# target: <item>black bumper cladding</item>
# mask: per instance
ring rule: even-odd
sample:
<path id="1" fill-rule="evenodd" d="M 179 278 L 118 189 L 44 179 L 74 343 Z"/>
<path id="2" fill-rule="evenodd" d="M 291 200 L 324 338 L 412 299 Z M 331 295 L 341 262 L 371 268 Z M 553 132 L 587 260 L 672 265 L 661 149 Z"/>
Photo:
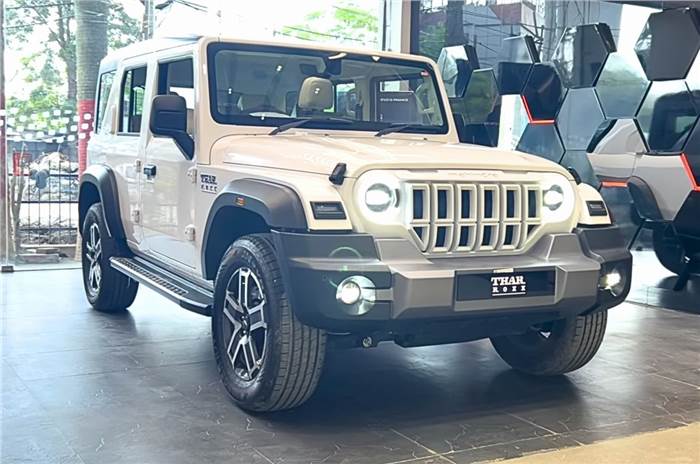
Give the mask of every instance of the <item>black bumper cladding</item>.
<path id="1" fill-rule="evenodd" d="M 295 315 L 305 324 L 335 332 L 356 334 L 380 332 L 405 333 L 428 324 L 476 324 L 479 320 L 488 321 L 489 331 L 485 336 L 498 332 L 497 327 L 518 320 L 519 326 L 608 309 L 623 301 L 629 291 L 631 275 L 631 256 L 617 227 L 577 228 L 573 233 L 549 237 L 549 242 L 519 256 L 449 258 L 432 261 L 417 253 L 415 249 L 407 249 L 404 257 L 393 243 L 392 253 L 385 253 L 382 243 L 365 234 L 320 234 L 273 232 L 275 244 L 282 262 L 283 276 Z M 361 315 L 352 314 L 338 298 L 338 286 L 350 276 L 364 276 L 373 282 L 373 304 L 371 310 Z M 622 286 L 615 292 L 606 291 L 598 285 L 602 277 L 611 271 L 622 275 Z"/>

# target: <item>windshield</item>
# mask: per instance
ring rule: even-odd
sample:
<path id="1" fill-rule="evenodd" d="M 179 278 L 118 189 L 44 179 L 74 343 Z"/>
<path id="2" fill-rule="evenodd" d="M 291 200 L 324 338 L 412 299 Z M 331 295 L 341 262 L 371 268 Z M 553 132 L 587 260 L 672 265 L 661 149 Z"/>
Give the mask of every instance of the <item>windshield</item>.
<path id="1" fill-rule="evenodd" d="M 208 54 L 212 116 L 218 123 L 277 127 L 301 119 L 313 119 L 303 124 L 304 128 L 343 130 L 378 131 L 397 124 L 409 124 L 404 132 L 445 134 L 448 130 L 444 111 L 433 69 L 428 64 L 417 61 L 282 47 L 271 47 L 217 43 L 209 45 Z M 338 124 L 340 119 L 348 121 L 348 124 Z"/>

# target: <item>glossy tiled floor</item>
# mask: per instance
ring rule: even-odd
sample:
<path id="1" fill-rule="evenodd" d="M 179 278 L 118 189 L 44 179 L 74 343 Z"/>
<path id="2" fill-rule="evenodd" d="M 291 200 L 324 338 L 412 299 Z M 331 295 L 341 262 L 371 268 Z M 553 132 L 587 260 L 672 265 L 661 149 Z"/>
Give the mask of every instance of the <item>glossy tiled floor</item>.
<path id="1" fill-rule="evenodd" d="M 297 410 L 269 416 L 247 416 L 228 401 L 218 380 L 211 352 L 208 319 L 185 312 L 144 288 L 129 313 L 117 316 L 92 312 L 84 299 L 78 271 L 21 272 L 0 277 L 2 373 L 1 462 L 72 463 L 368 463 L 463 463 L 516 456 L 536 451 L 567 447 L 700 421 L 700 315 L 628 304 L 611 312 L 607 337 L 597 357 L 586 367 L 566 377 L 546 380 L 519 376 L 500 360 L 488 342 L 406 350 L 389 344 L 370 350 L 355 350 L 331 353 L 318 392 L 307 405 Z"/>

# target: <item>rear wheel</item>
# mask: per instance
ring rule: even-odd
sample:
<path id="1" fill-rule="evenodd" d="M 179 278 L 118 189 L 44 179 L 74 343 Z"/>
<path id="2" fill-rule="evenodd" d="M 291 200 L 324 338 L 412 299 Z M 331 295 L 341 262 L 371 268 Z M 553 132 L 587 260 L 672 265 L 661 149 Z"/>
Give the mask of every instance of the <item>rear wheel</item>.
<path id="1" fill-rule="evenodd" d="M 589 315 L 559 320 L 533 327 L 527 332 L 523 334 L 495 337 L 490 340 L 501 358 L 514 368 L 528 374 L 546 376 L 559 375 L 576 370 L 588 363 L 599 349 L 604 336 L 607 320 L 607 311 L 602 311 Z"/>
<path id="2" fill-rule="evenodd" d="M 670 225 L 656 227 L 653 232 L 653 244 L 655 253 L 660 263 L 668 270 L 678 275 L 683 272 L 685 265 L 684 260 L 685 254 L 685 250 L 676 233 L 674 228 Z M 700 271 L 697 265 L 690 271 L 696 273 Z"/>
<path id="3" fill-rule="evenodd" d="M 112 268 L 109 261 L 112 256 L 119 256 L 123 254 L 125 245 L 119 243 L 107 233 L 102 207 L 101 203 L 95 203 L 88 209 L 82 231 L 82 247 L 81 254 L 84 287 L 88 301 L 97 310 L 108 312 L 122 311 L 129 307 L 133 302 L 136 296 L 139 283 Z"/>
<path id="4" fill-rule="evenodd" d="M 292 408 L 301 404 L 309 398 L 317 386 L 325 357 L 326 335 L 323 331 L 305 325 L 298 321 L 292 312 L 283 283 L 274 248 L 265 235 L 255 234 L 240 238 L 228 249 L 219 268 L 215 284 L 215 297 L 212 321 L 212 332 L 215 357 L 223 383 L 229 394 L 240 407 L 253 411 L 272 411 Z"/>

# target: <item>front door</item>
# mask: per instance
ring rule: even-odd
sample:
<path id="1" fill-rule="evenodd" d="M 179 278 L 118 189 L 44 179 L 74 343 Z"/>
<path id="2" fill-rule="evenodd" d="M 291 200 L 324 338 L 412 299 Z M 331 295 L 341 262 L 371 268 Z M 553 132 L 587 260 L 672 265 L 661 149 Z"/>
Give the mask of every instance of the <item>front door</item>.
<path id="1" fill-rule="evenodd" d="M 143 231 L 147 252 L 157 258 L 168 263 L 195 268 L 194 206 L 196 181 L 195 161 L 187 158 L 172 139 L 163 137 L 154 137 L 149 133 L 146 146 L 141 188 Z M 193 59 L 188 57 L 169 61 L 158 64 L 156 85 L 160 95 L 177 94 L 186 99 L 188 111 L 188 132 L 193 135 L 192 126 L 194 103 Z"/>

